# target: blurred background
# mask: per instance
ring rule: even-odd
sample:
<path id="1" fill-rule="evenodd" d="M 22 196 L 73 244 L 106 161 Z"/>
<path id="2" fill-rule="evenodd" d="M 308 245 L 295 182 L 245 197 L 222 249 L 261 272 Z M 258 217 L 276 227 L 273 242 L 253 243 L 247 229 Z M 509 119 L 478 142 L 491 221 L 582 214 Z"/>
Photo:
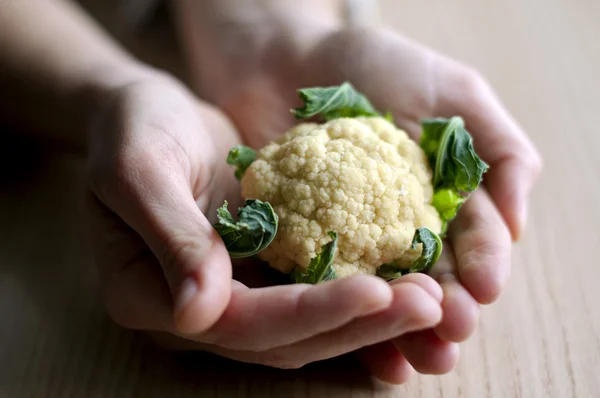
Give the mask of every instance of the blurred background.
<path id="1" fill-rule="evenodd" d="M 545 171 L 534 193 L 529 226 L 523 240 L 514 246 L 512 279 L 506 292 L 499 301 L 483 310 L 480 328 L 472 339 L 463 344 L 460 365 L 448 376 L 417 376 L 404 386 L 390 387 L 374 382 L 349 357 L 312 365 L 297 371 L 281 371 L 236 363 L 201 354 L 168 354 L 152 346 L 143 335 L 116 327 L 106 316 L 97 294 L 95 277 L 82 236 L 80 203 L 75 193 L 82 185 L 82 160 L 76 154 L 52 151 L 2 132 L 7 139 L 0 147 L 0 397 L 189 397 L 275 397 L 280 396 L 351 397 L 600 397 L 600 325 L 599 294 L 600 267 L 595 253 L 600 244 L 598 229 L 600 222 L 600 137 L 597 118 L 600 107 L 600 24 L 600 2 L 593 0 L 507 0 L 500 2 L 473 0 L 389 0 L 371 1 L 351 0 L 347 18 L 365 23 L 386 25 L 445 54 L 476 67 L 490 82 L 507 107 L 529 134 L 544 157 Z M 79 0 L 106 29 L 137 56 L 186 80 L 166 4 L 159 0 Z"/>

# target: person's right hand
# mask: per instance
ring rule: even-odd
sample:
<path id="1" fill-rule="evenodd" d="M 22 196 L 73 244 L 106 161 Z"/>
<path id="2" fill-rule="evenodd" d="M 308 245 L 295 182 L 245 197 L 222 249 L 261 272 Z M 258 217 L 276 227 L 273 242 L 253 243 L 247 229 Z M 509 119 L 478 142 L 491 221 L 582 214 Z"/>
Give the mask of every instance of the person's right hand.
<path id="1" fill-rule="evenodd" d="M 232 212 L 241 204 L 239 186 L 225 161 L 228 150 L 240 141 L 231 123 L 217 110 L 199 101 L 174 79 L 157 75 L 112 91 L 95 117 L 89 132 L 88 203 L 89 228 L 94 258 L 100 271 L 104 299 L 110 316 L 119 324 L 129 328 L 166 333 L 181 339 L 191 348 L 203 349 L 233 359 L 282 368 L 295 368 L 311 362 L 337 356 L 411 332 L 434 327 L 441 319 L 442 289 L 427 275 L 414 275 L 389 284 L 374 276 L 356 276 L 319 285 L 291 285 L 251 288 L 232 278 L 232 265 L 227 250 L 212 226 L 217 209 L 227 198 Z M 246 271 L 262 268 L 250 263 L 243 266 Z"/>

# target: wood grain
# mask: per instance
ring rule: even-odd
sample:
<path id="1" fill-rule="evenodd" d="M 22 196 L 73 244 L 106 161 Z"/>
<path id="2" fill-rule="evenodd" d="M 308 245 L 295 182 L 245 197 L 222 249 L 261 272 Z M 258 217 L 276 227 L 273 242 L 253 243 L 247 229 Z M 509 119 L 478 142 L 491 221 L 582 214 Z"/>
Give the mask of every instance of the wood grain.
<path id="1" fill-rule="evenodd" d="M 104 313 L 82 235 L 81 191 L 82 160 L 73 155 L 44 156 L 45 148 L 13 140 L 0 149 L 0 397 L 299 397 L 508 397 L 600 397 L 600 267 L 595 253 L 600 245 L 600 157 L 600 135 L 596 121 L 600 103 L 600 47 L 597 39 L 600 35 L 600 2 L 593 0 L 507 0 L 503 1 L 457 0 L 381 1 L 383 22 L 447 54 L 474 65 L 489 79 L 507 106 L 532 137 L 545 159 L 545 172 L 533 195 L 529 227 L 523 240 L 515 245 L 513 273 L 508 289 L 498 302 L 484 309 L 479 330 L 462 348 L 461 360 L 454 372 L 440 377 L 419 375 L 403 386 L 391 387 L 374 382 L 348 358 L 313 365 L 297 371 L 282 371 L 234 363 L 202 354 L 168 354 L 153 347 L 142 335 L 114 326 Z"/>

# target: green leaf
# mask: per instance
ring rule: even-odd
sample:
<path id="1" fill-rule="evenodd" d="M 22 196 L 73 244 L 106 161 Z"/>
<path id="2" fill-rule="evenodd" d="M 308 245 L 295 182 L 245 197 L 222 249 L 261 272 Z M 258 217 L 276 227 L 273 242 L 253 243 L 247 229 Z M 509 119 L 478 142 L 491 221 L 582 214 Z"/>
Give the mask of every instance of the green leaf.
<path id="1" fill-rule="evenodd" d="M 277 233 L 278 225 L 278 217 L 269 203 L 253 199 L 246 200 L 244 207 L 238 208 L 238 221 L 236 222 L 229 211 L 227 200 L 217 211 L 218 220 L 214 227 L 221 237 L 231 257 L 236 258 L 250 257 L 264 250 L 272 241 Z"/>
<path id="2" fill-rule="evenodd" d="M 467 198 L 460 196 L 454 189 L 439 189 L 434 193 L 432 203 L 438 212 L 442 221 L 442 231 L 446 231 L 448 222 L 457 216 L 458 211 Z"/>
<path id="3" fill-rule="evenodd" d="M 293 109 L 292 112 L 297 119 L 305 119 L 320 115 L 326 120 L 331 120 L 336 118 L 345 117 L 372 116 L 381 116 L 366 97 L 360 93 L 348 82 L 345 82 L 339 86 L 321 87 L 306 88 L 298 90 L 300 99 L 304 102 L 304 106 L 299 108 Z"/>
<path id="4" fill-rule="evenodd" d="M 425 227 L 423 227 L 416 230 L 412 243 L 412 249 L 417 249 L 418 244 L 422 244 L 422 251 L 421 255 L 413 264 L 409 270 L 409 273 L 420 272 L 428 272 L 433 265 L 437 262 L 442 251 L 443 245 L 439 236 L 435 233 Z"/>
<path id="5" fill-rule="evenodd" d="M 410 268 L 401 268 L 394 262 L 388 264 L 384 264 L 377 269 L 376 275 L 388 281 L 396 279 L 406 274 L 419 272 L 423 273 L 427 273 L 439 258 L 443 247 L 442 241 L 438 235 L 425 227 L 423 227 L 416 230 L 411 245 L 412 249 L 416 249 L 419 243 L 423 245 L 422 252 L 419 258 L 412 264 Z"/>
<path id="6" fill-rule="evenodd" d="M 389 112 L 386 112 L 384 116 L 383 116 L 385 120 L 389 121 L 390 123 L 395 124 L 394 118 L 392 113 L 388 111 Z"/>
<path id="7" fill-rule="evenodd" d="M 420 146 L 428 158 L 431 168 L 435 170 L 437 155 L 443 133 L 446 131 L 447 119 L 438 118 L 436 119 L 425 119 L 421 121 L 422 129 L 422 133 L 420 141 Z"/>
<path id="8" fill-rule="evenodd" d="M 327 232 L 332 239 L 331 241 L 323 246 L 320 253 L 310 261 L 309 266 L 305 269 L 298 266 L 294 269 L 292 276 L 295 283 L 300 283 L 317 284 L 326 281 L 336 279 L 336 274 L 333 265 L 334 260 L 337 247 L 337 242 L 338 236 L 336 232 Z"/>
<path id="9" fill-rule="evenodd" d="M 238 180 L 241 180 L 244 174 L 247 169 L 256 159 L 257 155 L 255 150 L 249 147 L 242 145 L 237 145 L 230 150 L 227 159 L 227 164 L 231 165 L 236 167 L 235 175 Z"/>
<path id="10" fill-rule="evenodd" d="M 388 264 L 384 264 L 379 267 L 376 272 L 376 275 L 382 278 L 387 281 L 390 281 L 398 278 L 407 273 L 408 273 L 408 269 L 399 268 L 394 262 Z"/>
<path id="11" fill-rule="evenodd" d="M 459 117 L 453 117 L 449 119 L 429 119 L 422 122 L 423 132 L 420 145 L 428 157 L 431 166 L 434 172 L 434 188 L 452 188 L 459 192 L 473 192 L 481 182 L 483 175 L 490 167 L 481 160 L 474 150 L 472 138 L 465 128 L 463 119 Z"/>
<path id="12" fill-rule="evenodd" d="M 427 156 L 434 174 L 433 178 L 434 192 L 433 205 L 437 210 L 442 220 L 444 233 L 448 224 L 456 215 L 461 206 L 468 197 L 462 193 L 467 194 L 475 190 L 481 182 L 484 174 L 490 167 L 478 157 L 474 149 L 472 137 L 465 128 L 463 119 L 459 117 L 453 117 L 449 119 L 438 118 L 434 119 L 427 119 L 422 121 L 422 136 L 419 144 Z"/>

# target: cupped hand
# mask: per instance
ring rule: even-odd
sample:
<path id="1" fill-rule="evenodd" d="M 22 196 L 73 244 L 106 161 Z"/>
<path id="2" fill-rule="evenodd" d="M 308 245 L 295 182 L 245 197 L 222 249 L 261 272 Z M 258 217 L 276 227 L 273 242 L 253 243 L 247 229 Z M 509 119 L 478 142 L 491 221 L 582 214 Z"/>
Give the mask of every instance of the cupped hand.
<path id="1" fill-rule="evenodd" d="M 88 223 L 94 258 L 100 272 L 103 295 L 110 316 L 120 325 L 130 328 L 167 334 L 190 348 L 206 350 L 234 359 L 284 368 L 298 367 L 310 362 L 340 355 L 408 333 L 433 327 L 441 318 L 441 289 L 422 286 L 426 276 L 391 286 L 372 276 L 359 276 L 318 286 L 292 285 L 252 288 L 232 278 L 232 265 L 225 247 L 212 226 L 217 209 L 227 198 L 233 211 L 242 202 L 232 169 L 225 162 L 228 150 L 240 140 L 233 126 L 223 114 L 197 99 L 174 79 L 163 76 L 142 79 L 111 92 L 93 119 L 89 134 L 89 149 L 87 207 Z M 241 264 L 243 270 L 253 270 L 254 264 Z"/>
<path id="2" fill-rule="evenodd" d="M 442 258 L 431 272 L 443 290 L 443 320 L 435 328 L 398 337 L 388 342 L 361 350 L 359 354 L 375 375 L 387 381 L 398 383 L 406 380 L 413 368 L 422 373 L 445 373 L 452 369 L 458 358 L 458 343 L 468 338 L 476 328 L 480 304 L 493 303 L 501 293 L 509 277 L 511 241 L 519 238 L 525 225 L 529 193 L 541 168 L 540 156 L 526 135 L 503 106 L 482 76 L 470 68 L 413 42 L 391 31 L 366 28 L 341 28 L 304 40 L 295 33 L 281 32 L 259 47 L 220 53 L 219 40 L 208 39 L 196 45 L 188 42 L 190 65 L 197 89 L 229 115 L 248 144 L 259 147 L 279 135 L 295 122 L 288 110 L 299 105 L 296 93 L 297 88 L 325 85 L 336 85 L 348 80 L 369 98 L 379 110 L 392 112 L 397 124 L 418 140 L 422 118 L 461 116 L 473 137 L 476 150 L 491 167 L 485 177 L 484 186 L 472 195 L 451 225 Z M 437 289 L 417 275 L 410 275 L 393 282 L 393 286 L 418 279 L 432 289 Z M 209 62 L 202 63 L 202 55 L 212 54 Z M 235 54 L 236 62 L 232 62 L 231 54 Z"/>
<path id="3" fill-rule="evenodd" d="M 473 193 L 451 225 L 443 256 L 429 274 L 439 282 L 444 292 L 442 322 L 431 331 L 418 332 L 395 339 L 393 343 L 416 370 L 422 373 L 444 373 L 452 369 L 458 358 L 458 347 L 456 343 L 467 339 L 475 330 L 479 315 L 479 305 L 492 303 L 498 298 L 509 278 L 511 243 L 520 237 L 525 225 L 529 195 L 541 167 L 540 156 L 526 135 L 504 107 L 483 77 L 472 69 L 389 31 L 383 30 L 348 29 L 331 35 L 320 42 L 306 60 L 306 67 L 313 76 L 321 76 L 323 82 L 344 79 L 352 80 L 379 108 L 393 112 L 398 124 L 418 139 L 420 131 L 420 122 L 423 118 L 461 116 L 473 137 L 476 151 L 491 166 L 484 178 L 484 187 Z M 398 370 L 407 368 L 405 360 L 396 360 Z"/>

